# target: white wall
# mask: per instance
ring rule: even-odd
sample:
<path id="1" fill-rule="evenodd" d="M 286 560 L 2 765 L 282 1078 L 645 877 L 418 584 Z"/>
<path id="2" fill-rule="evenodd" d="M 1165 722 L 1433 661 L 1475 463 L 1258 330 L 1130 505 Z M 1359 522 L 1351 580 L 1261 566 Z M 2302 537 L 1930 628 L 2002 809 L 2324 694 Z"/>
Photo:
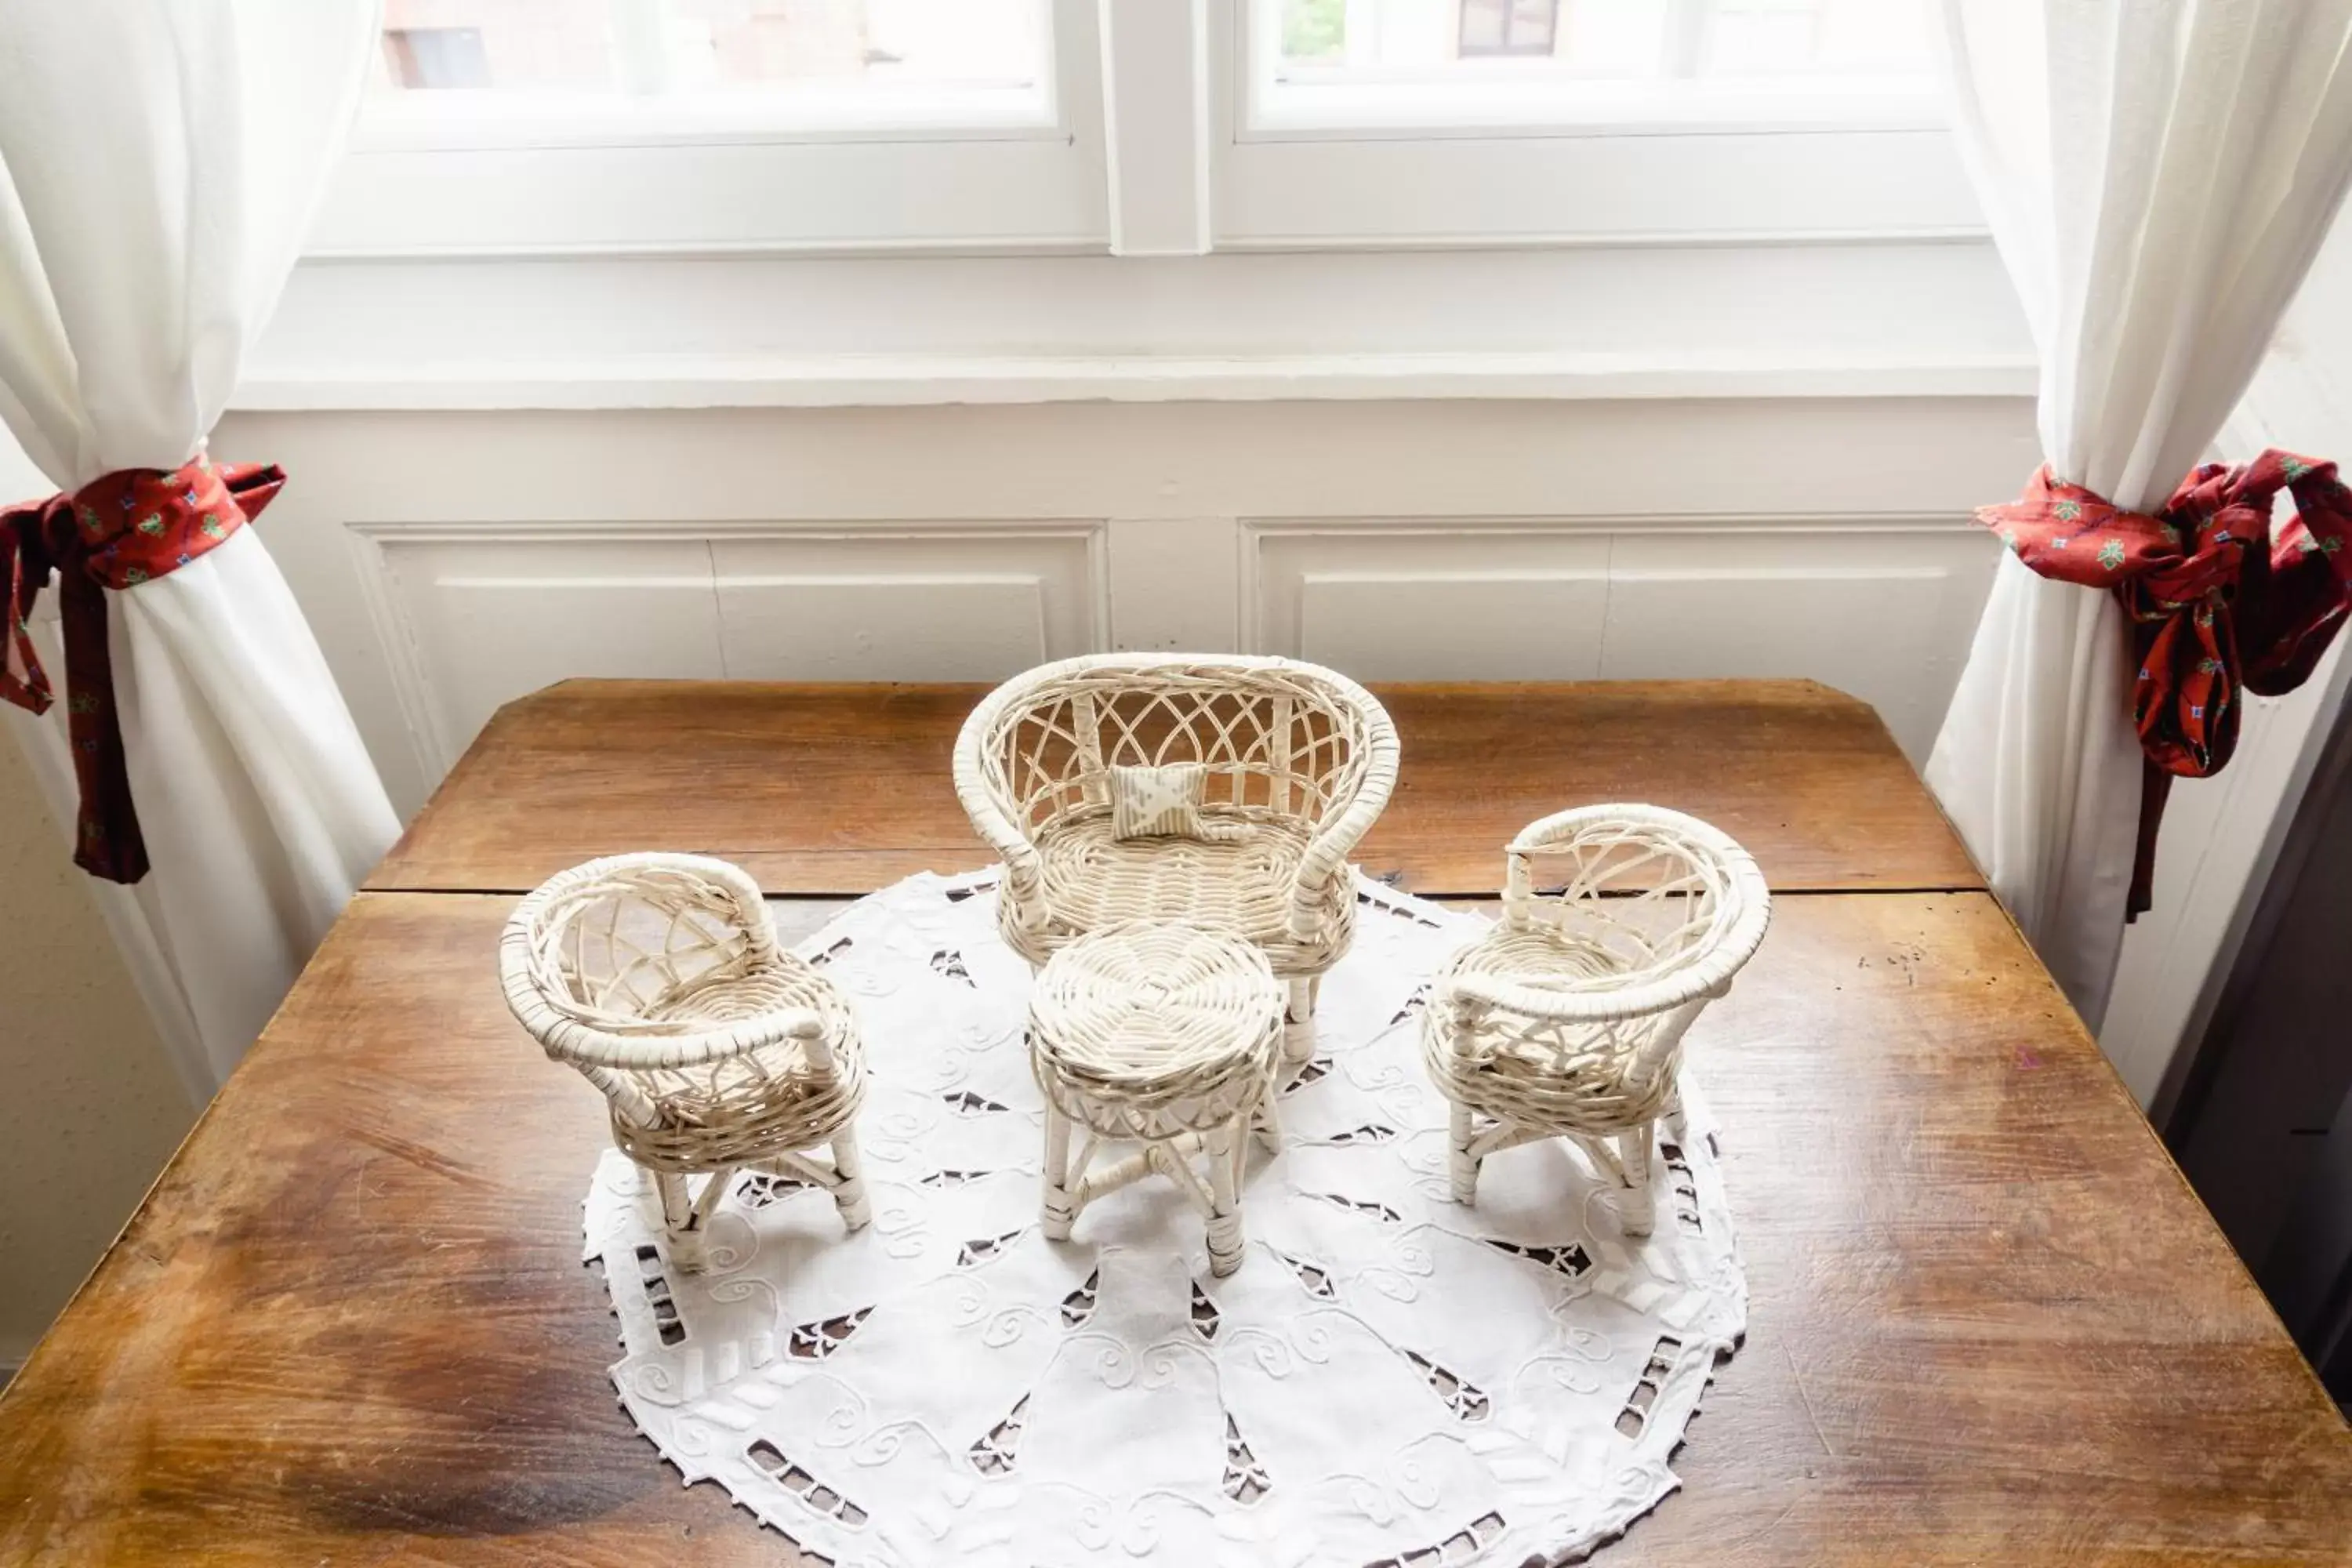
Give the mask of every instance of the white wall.
<path id="1" fill-rule="evenodd" d="M 101 1253 L 195 1115 L 96 906 L 87 878 L 69 864 L 69 840 L 52 819 L 20 746 L 0 737 L 0 1379 L 20 1360 Z"/>
<path id="2" fill-rule="evenodd" d="M 2011 486 L 2033 459 L 2030 409 L 2021 399 L 1968 398 L 1061 404 L 1002 406 L 595 412 L 240 413 L 223 423 L 215 446 L 224 457 L 269 456 L 294 474 L 265 532 L 312 619 L 399 805 L 412 810 L 499 702 L 572 673 L 801 679 L 992 679 L 1045 658 L 1109 647 L 1235 647 L 1324 658 L 1372 679 L 1810 675 L 1871 699 L 1916 757 L 1930 742 L 1982 601 L 1996 545 L 1966 521 L 1971 502 Z"/>

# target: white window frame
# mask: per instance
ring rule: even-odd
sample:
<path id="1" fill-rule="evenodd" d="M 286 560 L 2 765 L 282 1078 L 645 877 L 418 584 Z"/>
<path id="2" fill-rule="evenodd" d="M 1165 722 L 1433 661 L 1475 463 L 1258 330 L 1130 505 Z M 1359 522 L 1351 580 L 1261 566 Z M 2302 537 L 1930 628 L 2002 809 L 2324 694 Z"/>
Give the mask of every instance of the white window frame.
<path id="1" fill-rule="evenodd" d="M 1273 89 L 1271 27 L 1253 39 L 1249 0 L 1049 0 L 1055 58 L 1049 109 L 1041 113 L 982 89 L 935 94 L 913 124 L 905 101 L 845 91 L 782 121 L 775 104 L 642 106 L 624 122 L 585 100 L 578 114 L 547 114 L 544 100 L 506 110 L 492 93 L 463 118 L 434 106 L 367 117 L 329 195 L 309 253 L 321 258 L 859 253 L 1195 255 L 1210 251 L 1449 248 L 1982 239 L 1986 229 L 1934 91 L 1925 80 L 1832 85 L 1812 77 L 1778 86 L 1583 83 L 1572 96 L 1512 61 L 1465 89 L 1459 79 Z"/>
<path id="2" fill-rule="evenodd" d="M 1210 43 L 1218 134 L 1213 175 L 1213 243 L 1222 249 L 1465 247 L 1979 237 L 1985 226 L 1928 80 L 1825 87 L 1821 79 L 1740 88 L 1588 82 L 1565 100 L 1553 82 L 1506 62 L 1468 89 L 1457 82 L 1405 80 L 1371 87 L 1276 88 L 1271 14 L 1253 37 L 1250 0 L 1212 0 Z"/>
<path id="3" fill-rule="evenodd" d="M 1003 91 L 948 89 L 915 94 L 794 90 L 751 105 L 702 100 L 632 105 L 625 119 L 592 96 L 503 103 L 494 92 L 454 105 L 449 99 L 369 108 L 323 203 L 305 254 L 320 258 L 955 249 L 981 251 L 1100 249 L 1109 236 L 1102 121 L 1102 60 L 1096 0 L 1049 0 L 1053 70 L 1042 110 Z"/>

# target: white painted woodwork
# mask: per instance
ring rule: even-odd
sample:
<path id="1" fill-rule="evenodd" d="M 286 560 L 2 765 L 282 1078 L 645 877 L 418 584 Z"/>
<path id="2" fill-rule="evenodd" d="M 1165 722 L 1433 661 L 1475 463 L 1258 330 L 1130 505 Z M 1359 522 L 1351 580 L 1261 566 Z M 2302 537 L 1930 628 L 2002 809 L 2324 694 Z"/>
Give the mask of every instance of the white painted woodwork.
<path id="1" fill-rule="evenodd" d="M 1253 600 L 1244 607 L 1255 649 L 1328 661 L 1367 679 L 1556 679 L 1701 678 L 1731 674 L 1814 679 L 1874 701 L 1909 755 L 1925 757 L 1981 608 L 1998 547 L 1960 519 L 1725 519 L 1712 525 L 1680 519 L 1494 520 L 1370 520 L 1248 525 L 1244 537 L 1255 545 Z"/>
<path id="2" fill-rule="evenodd" d="M 1214 182 L 1218 248 L 1485 245 L 1667 245 L 1695 241 L 1973 237 L 1984 225 L 1948 132 L 1895 131 L 1796 135 L 1658 134 L 1493 140 L 1235 140 L 1220 145 Z"/>
<path id="3" fill-rule="evenodd" d="M 733 678 L 851 680 L 919 680 L 945 679 L 999 679 L 1047 659 L 1096 649 L 1101 624 L 1098 529 L 1080 523 L 1031 531 L 971 525 L 904 531 L 877 527 L 842 534 L 808 532 L 717 539 L 711 544 L 725 673 Z"/>
<path id="4" fill-rule="evenodd" d="M 2032 396 L 2037 382 L 2032 339 L 1993 247 L 1981 242 L 1456 253 L 1257 254 L 1157 259 L 1097 257 L 312 261 L 298 268 L 236 394 L 240 409 L 582 408 L 899 405 L 1095 400 L 1906 396 Z"/>
<path id="5" fill-rule="evenodd" d="M 1107 530 L 1111 648 L 1119 651 L 1237 651 L 1239 647 L 1240 527 L 1234 519 L 1113 518 Z"/>
<path id="6" fill-rule="evenodd" d="M 1101 87 L 1108 171 L 1109 250 L 1116 257 L 1200 255 L 1209 249 L 1210 208 L 1205 0 L 1100 0 Z"/>
<path id="7" fill-rule="evenodd" d="M 1253 53 L 1240 19 L 1245 0 L 1044 0 L 1054 52 L 1049 92 L 957 89 L 877 95 L 811 83 L 788 93 L 522 102 L 418 94 L 368 107 L 325 198 L 307 253 L 330 258 L 1020 253 L 1195 254 L 1210 247 L 1475 250 L 1508 246 L 1948 237 L 1986 233 L 1929 79 L 1921 76 L 1745 93 L 1727 82 L 1654 102 L 1637 84 L 1586 80 L 1571 94 L 1515 91 L 1507 78 L 1350 94 L 1267 95 L 1265 39 Z"/>
<path id="8" fill-rule="evenodd" d="M 1562 531 L 1493 531 L 1470 521 L 1458 530 L 1421 520 L 1402 524 L 1378 522 L 1250 526 L 1244 536 L 1255 546 L 1245 622 L 1255 627 L 1251 651 L 1280 653 L 1327 662 L 1366 679 L 1588 679 L 1599 677 L 1610 541 Z"/>
<path id="9" fill-rule="evenodd" d="M 1028 529 L 982 523 L 845 531 L 822 527 L 680 524 L 662 538 L 637 531 L 510 523 L 369 525 L 359 528 L 361 581 L 421 774 L 437 778 L 502 702 L 570 676 L 834 680 L 997 679 L 1045 660 L 1097 648 L 1103 621 L 1099 528 L 1076 521 Z"/>
<path id="10" fill-rule="evenodd" d="M 1024 111 L 953 101 L 840 117 L 798 111 L 790 94 L 730 104 L 721 97 L 583 105 L 550 115 L 447 113 L 436 125 L 426 103 L 402 104 L 407 114 L 363 110 L 349 151 L 330 183 L 304 251 L 310 258 L 435 258 L 972 250 L 1100 249 L 1108 233 L 1096 0 L 1040 0 L 1047 8 L 1054 61 L 1049 89 Z"/>
<path id="11" fill-rule="evenodd" d="M 1822 679 L 1874 700 L 1916 756 L 1941 714 L 1994 560 L 1968 508 L 2031 470 L 2035 450 L 2030 402 L 2005 397 L 1087 404 L 822 409 L 234 413 L 216 434 L 219 455 L 281 461 L 292 481 L 258 525 L 307 610 L 399 807 L 413 811 L 498 703 L 569 674 L 992 680 L 1041 658 L 1115 647 L 1300 652 L 1370 679 L 1795 675 Z"/>
<path id="12" fill-rule="evenodd" d="M 1604 679 L 1698 678 L 1728 674 L 1813 679 L 1871 701 L 1915 763 L 1924 763 L 1972 639 L 1999 554 L 1998 542 L 1966 519 L 1830 520 L 1808 525 L 1776 519 L 1764 525 L 1621 533 L 1612 542 L 1609 604 L 1601 674 Z"/>
<path id="13" fill-rule="evenodd" d="M 1339 118 L 1286 110 L 1267 90 L 1270 37 L 1247 38 L 1243 0 L 1214 0 L 1210 11 L 1213 70 L 1214 242 L 1219 249 L 1616 245 L 1982 236 L 1985 222 L 1932 92 L 1893 108 L 1819 92 L 1796 115 L 1722 102 L 1697 120 L 1613 105 L 1608 83 L 1580 96 L 1597 110 L 1513 111 L 1508 89 L 1454 88 L 1451 105 L 1354 105 Z"/>
<path id="14" fill-rule="evenodd" d="M 571 676 L 658 676 L 718 678 L 725 674 L 709 548 L 700 540 L 599 540 L 514 534 L 383 531 L 371 532 L 379 574 L 371 580 L 392 672 L 415 728 L 421 764 L 446 770 L 499 705 L 513 697 Z"/>

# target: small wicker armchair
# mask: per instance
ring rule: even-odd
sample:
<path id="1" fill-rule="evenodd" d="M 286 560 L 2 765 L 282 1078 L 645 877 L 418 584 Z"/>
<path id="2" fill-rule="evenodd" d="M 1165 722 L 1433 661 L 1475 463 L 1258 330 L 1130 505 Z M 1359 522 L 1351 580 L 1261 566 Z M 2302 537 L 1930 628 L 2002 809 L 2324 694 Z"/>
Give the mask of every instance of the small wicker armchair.
<path id="1" fill-rule="evenodd" d="M 688 1273 L 704 1267 L 707 1223 L 738 1169 L 750 1167 L 829 1191 L 848 1229 L 860 1229 L 870 1218 L 853 1126 L 867 1084 L 860 1037 L 845 997 L 816 968 L 777 945 L 771 916 L 752 879 L 727 862 L 689 855 L 639 853 L 594 860 L 556 875 L 519 905 L 500 941 L 501 983 L 509 1008 L 551 1058 L 573 1066 L 608 1097 L 614 1142 L 656 1179 L 673 1263 Z M 829 1143 L 829 1163 L 806 1152 Z M 688 1182 L 705 1175 L 698 1194 Z"/>
<path id="2" fill-rule="evenodd" d="M 1259 946 L 1288 990 L 1293 1018 L 1310 1016 L 1318 978 L 1348 951 L 1356 905 L 1346 858 L 1387 804 L 1397 773 L 1399 741 L 1385 710 L 1355 681 L 1316 665 L 1270 657 L 1122 653 L 1080 657 L 1033 668 L 999 687 L 968 718 L 954 750 L 955 787 L 976 828 L 1005 863 L 999 922 L 1005 942 L 1038 966 L 1075 937 L 1129 920 L 1189 923 L 1229 931 Z M 1201 764 L 1200 837 L 1122 837 L 1114 829 L 1113 771 Z"/>
<path id="3" fill-rule="evenodd" d="M 1677 1080 L 1684 1034 L 1708 1001 L 1722 994 L 1761 942 L 1769 918 L 1769 892 L 1751 857 L 1724 833 L 1690 816 L 1645 805 L 1605 805 L 1562 812 L 1528 826 L 1508 847 L 1501 921 L 1440 970 L 1421 1023 L 1423 1060 L 1436 1088 L 1451 1102 L 1450 1176 L 1454 1201 L 1471 1205 L 1484 1157 L 1505 1148 L 1556 1136 L 1574 1141 L 1601 1172 L 1627 1188 L 1620 1220 L 1626 1235 L 1648 1235 L 1655 1221 L 1649 1167 L 1656 1121 L 1679 1131 Z M 1565 878 L 1556 896 L 1538 891 L 1537 866 Z"/>

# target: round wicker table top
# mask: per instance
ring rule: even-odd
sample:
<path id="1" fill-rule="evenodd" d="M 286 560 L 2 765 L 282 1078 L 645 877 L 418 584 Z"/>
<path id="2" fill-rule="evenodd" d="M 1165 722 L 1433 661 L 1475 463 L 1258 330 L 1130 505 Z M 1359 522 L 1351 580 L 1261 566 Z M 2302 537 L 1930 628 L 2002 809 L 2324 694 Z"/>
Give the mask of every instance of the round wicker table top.
<path id="1" fill-rule="evenodd" d="M 1264 1096 L 1282 1039 L 1285 992 L 1260 950 L 1234 935 L 1190 925 L 1130 921 L 1083 936 L 1055 953 L 1036 978 L 1030 1003 L 1030 1047 L 1038 1084 L 1066 1115 L 1105 1130 L 1151 1127 L 1141 1135 L 1164 1137 L 1220 1123 Z"/>

